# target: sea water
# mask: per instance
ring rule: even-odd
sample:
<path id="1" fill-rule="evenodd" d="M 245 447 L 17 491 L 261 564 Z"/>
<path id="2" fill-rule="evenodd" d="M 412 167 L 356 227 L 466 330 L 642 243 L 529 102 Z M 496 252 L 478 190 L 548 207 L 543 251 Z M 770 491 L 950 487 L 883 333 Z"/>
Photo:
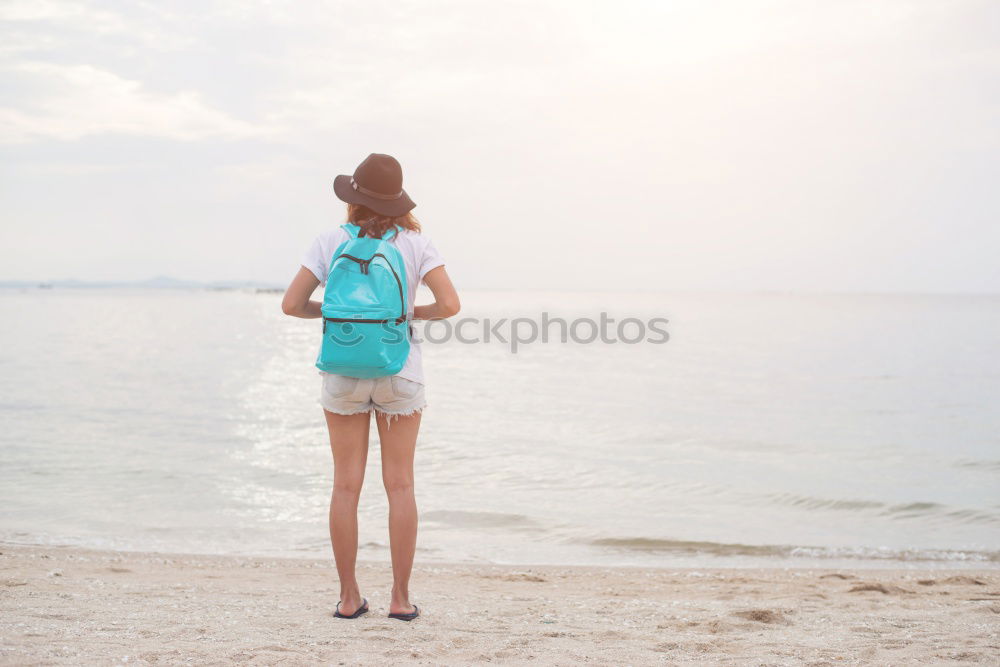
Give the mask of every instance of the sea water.
<path id="1" fill-rule="evenodd" d="M 419 561 L 698 566 L 1000 566 L 1000 296 L 619 293 L 462 291 L 463 343 L 439 324 L 421 330 L 428 400 L 415 453 Z M 321 322 L 284 316 L 279 294 L 247 289 L 0 289 L 0 542 L 179 552 L 331 557 L 327 520 L 333 469 L 315 362 Z M 511 318 L 600 321 L 601 314 L 616 320 L 663 318 L 666 342 L 588 342 L 590 325 L 582 323 L 564 343 L 556 326 L 548 338 L 510 347 Z M 360 558 L 388 561 L 387 502 L 381 483 L 378 438 L 373 428 L 359 515 Z M 499 335 L 483 341 L 485 318 Z"/>

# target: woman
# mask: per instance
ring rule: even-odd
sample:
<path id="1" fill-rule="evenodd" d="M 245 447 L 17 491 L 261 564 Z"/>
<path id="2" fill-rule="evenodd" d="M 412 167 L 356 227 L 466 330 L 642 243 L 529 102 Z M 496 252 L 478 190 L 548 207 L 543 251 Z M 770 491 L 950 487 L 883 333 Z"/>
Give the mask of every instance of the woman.
<path id="1" fill-rule="evenodd" d="M 367 599 L 362 598 L 355 570 L 358 542 L 357 509 L 366 466 L 371 412 L 375 412 L 381 450 L 382 476 L 389 503 L 389 526 L 393 581 L 388 617 L 409 621 L 419 616 L 419 607 L 410 604 L 408 587 L 415 551 L 418 518 L 414 495 L 414 451 L 425 400 L 420 345 L 414 340 L 403 368 L 396 375 L 366 380 L 322 372 L 321 404 L 324 409 L 334 461 L 334 481 L 329 514 L 330 535 L 341 586 L 336 618 L 357 618 L 368 611 Z M 391 239 L 404 257 L 408 290 L 409 318 L 420 320 L 448 318 L 460 310 L 458 295 L 444 267 L 444 261 L 410 212 L 415 205 L 402 187 L 402 173 L 399 163 L 389 155 L 372 154 L 359 165 L 352 176 L 340 175 L 334 181 L 334 191 L 347 205 L 347 220 L 360 226 L 362 235 L 379 238 L 395 224 L 398 232 Z M 285 314 L 305 318 L 322 318 L 321 302 L 309 300 L 317 286 L 325 283 L 334 251 L 349 235 L 339 226 L 319 235 L 304 255 L 302 265 L 286 291 L 281 308 Z M 433 304 L 413 306 L 417 285 L 422 281 L 430 288 L 435 300 Z"/>

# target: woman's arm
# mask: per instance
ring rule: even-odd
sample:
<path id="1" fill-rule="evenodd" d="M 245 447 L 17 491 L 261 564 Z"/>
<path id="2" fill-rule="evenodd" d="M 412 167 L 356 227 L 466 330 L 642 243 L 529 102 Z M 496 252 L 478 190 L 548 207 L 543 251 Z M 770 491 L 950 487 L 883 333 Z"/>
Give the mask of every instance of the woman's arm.
<path id="1" fill-rule="evenodd" d="M 310 270 L 302 266 L 293 279 L 286 291 L 282 301 L 282 311 L 287 315 L 303 318 L 318 318 L 322 316 L 320 302 L 310 300 L 310 297 L 320 282 Z"/>
<path id="2" fill-rule="evenodd" d="M 414 306 L 414 319 L 422 320 L 445 319 L 458 313 L 460 309 L 459 297 L 443 265 L 435 268 L 425 274 L 423 281 L 430 289 L 435 299 L 434 304 Z"/>

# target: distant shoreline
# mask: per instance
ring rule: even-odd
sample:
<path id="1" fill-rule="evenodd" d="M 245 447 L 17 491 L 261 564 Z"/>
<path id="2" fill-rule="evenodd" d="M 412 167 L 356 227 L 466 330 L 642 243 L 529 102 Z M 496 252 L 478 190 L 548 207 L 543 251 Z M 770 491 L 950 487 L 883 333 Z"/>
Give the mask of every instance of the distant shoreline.
<path id="1" fill-rule="evenodd" d="M 138 281 L 88 281 L 72 279 L 45 281 L 22 281 L 14 280 L 0 281 L 0 289 L 96 289 L 119 288 L 163 289 L 198 289 L 221 290 L 253 289 L 263 291 L 284 291 L 284 287 L 273 283 L 250 281 L 212 281 L 206 282 L 182 280 L 161 277 Z"/>
<path id="2" fill-rule="evenodd" d="M 806 298 L 813 297 L 902 298 L 980 298 L 991 299 L 1000 298 L 1000 291 L 944 291 L 940 292 L 920 291 L 861 291 L 748 289 L 650 289 L 646 288 L 626 289 L 592 289 L 553 287 L 491 287 L 466 287 L 469 292 L 546 293 L 628 295 L 689 295 L 752 296 Z M 269 282 L 229 280 L 213 281 L 197 281 L 166 278 L 156 278 L 147 280 L 129 281 L 92 281 L 72 279 L 52 280 L 0 280 L 0 289 L 113 289 L 118 288 L 141 289 L 175 289 L 232 291 L 237 290 L 255 290 L 259 292 L 284 292 L 287 286 Z"/>

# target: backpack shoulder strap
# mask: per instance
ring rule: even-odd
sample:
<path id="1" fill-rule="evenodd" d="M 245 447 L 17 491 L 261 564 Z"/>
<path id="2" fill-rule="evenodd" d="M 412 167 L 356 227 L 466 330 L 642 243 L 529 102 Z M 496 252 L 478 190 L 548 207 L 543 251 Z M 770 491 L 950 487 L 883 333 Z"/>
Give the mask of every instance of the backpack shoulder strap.
<path id="1" fill-rule="evenodd" d="M 359 238 L 359 233 L 361 229 L 359 225 L 352 223 L 346 223 L 340 226 L 346 230 L 351 239 L 355 239 Z M 388 241 L 398 234 L 398 226 L 393 226 L 387 230 L 383 235 L 382 240 Z"/>

